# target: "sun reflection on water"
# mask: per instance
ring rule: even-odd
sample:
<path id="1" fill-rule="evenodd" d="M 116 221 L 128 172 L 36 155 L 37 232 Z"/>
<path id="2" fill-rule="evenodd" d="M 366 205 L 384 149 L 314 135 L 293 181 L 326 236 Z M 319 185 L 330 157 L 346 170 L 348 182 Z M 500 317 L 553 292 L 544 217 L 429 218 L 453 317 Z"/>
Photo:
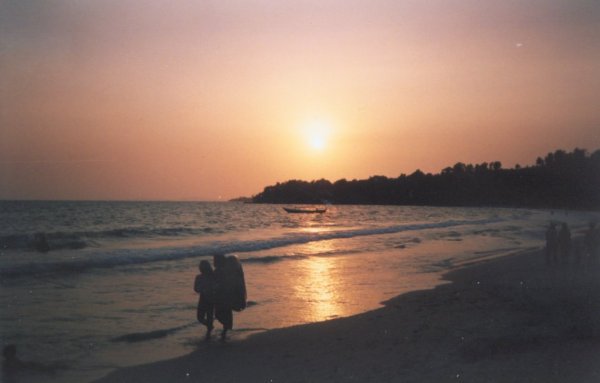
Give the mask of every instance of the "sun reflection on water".
<path id="1" fill-rule="evenodd" d="M 305 260 L 295 287 L 295 296 L 307 304 L 305 314 L 309 321 L 321 321 L 344 315 L 345 313 L 343 302 L 344 297 L 340 282 L 336 276 L 339 271 L 336 262 L 336 258 L 323 256 L 315 256 Z M 306 244 L 310 253 L 314 254 L 332 252 L 335 248 L 332 241 L 319 241 Z"/>

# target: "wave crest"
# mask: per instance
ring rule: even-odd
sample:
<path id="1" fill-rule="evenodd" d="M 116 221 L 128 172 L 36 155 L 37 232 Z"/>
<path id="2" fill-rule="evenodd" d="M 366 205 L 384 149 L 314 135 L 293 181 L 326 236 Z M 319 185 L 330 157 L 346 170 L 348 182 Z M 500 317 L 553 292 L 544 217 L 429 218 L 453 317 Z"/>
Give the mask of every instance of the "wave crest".
<path id="1" fill-rule="evenodd" d="M 220 242 L 202 245 L 179 248 L 124 249 L 100 251 L 89 251 L 85 256 L 74 259 L 54 260 L 50 258 L 34 263 L 25 263 L 7 266 L 0 268 L 0 275 L 7 277 L 59 272 L 72 273 L 80 273 L 93 269 L 145 264 L 154 262 L 171 261 L 204 256 L 210 256 L 217 253 L 225 253 L 249 252 L 265 250 L 317 241 L 396 233 L 407 231 L 444 228 L 465 225 L 482 225 L 499 221 L 499 218 L 490 220 L 453 220 L 435 223 L 427 223 L 399 225 L 375 228 L 306 233 L 298 233 L 267 239 L 244 241 Z M 303 258 L 307 255 L 283 255 L 247 258 L 241 260 L 244 262 L 257 263 L 271 263 L 286 259 Z"/>

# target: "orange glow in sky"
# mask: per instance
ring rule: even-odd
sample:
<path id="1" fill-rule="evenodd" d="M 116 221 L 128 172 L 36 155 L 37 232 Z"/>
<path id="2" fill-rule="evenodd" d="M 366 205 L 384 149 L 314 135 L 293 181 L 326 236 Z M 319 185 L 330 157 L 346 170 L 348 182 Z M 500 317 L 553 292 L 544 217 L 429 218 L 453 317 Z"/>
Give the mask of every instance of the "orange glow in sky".
<path id="1" fill-rule="evenodd" d="M 579 147 L 594 150 L 600 147 L 600 113 L 596 99 L 600 91 L 600 2 L 583 0 L 525 0 L 521 1 L 461 0 L 292 1 L 254 0 L 169 2 L 161 0 L 53 1 L 7 0 L 0 2 L 0 199 L 121 199 L 216 200 L 256 194 L 268 185 L 291 179 L 350 179 L 381 175 L 392 177 L 418 169 L 432 173 L 460 161 L 470 163 L 499 160 L 506 166 L 531 164 L 549 151 Z"/>

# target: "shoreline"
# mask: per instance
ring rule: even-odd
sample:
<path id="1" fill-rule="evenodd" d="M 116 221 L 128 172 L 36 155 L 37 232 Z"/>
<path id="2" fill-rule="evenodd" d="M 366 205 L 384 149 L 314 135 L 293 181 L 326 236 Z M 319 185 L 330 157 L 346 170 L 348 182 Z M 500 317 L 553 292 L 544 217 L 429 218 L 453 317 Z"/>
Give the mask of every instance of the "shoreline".
<path id="1" fill-rule="evenodd" d="M 385 301 L 383 307 L 357 315 L 322 322 L 271 330 L 222 344 L 215 340 L 199 344 L 198 349 L 182 357 L 144 365 L 119 369 L 94 382 L 238 382 L 371 382 L 413 381 L 418 382 L 460 381 L 487 382 L 594 382 L 600 380 L 600 284 L 597 267 L 571 265 L 566 269 L 547 267 L 540 249 L 487 260 L 455 269 L 442 275 L 445 282 L 432 289 L 409 292 Z"/>

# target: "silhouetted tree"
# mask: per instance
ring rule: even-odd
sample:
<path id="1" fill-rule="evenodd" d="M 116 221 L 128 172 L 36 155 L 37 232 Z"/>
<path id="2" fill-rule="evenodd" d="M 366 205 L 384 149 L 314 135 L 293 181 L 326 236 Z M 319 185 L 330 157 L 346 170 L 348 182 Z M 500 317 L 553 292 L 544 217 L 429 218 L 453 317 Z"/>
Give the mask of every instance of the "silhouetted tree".
<path id="1" fill-rule="evenodd" d="M 409 175 L 402 174 L 397 178 L 388 178 L 384 176 L 373 176 L 365 180 L 351 180 L 341 179 L 332 183 L 323 179 L 310 182 L 294 180 L 265 187 L 263 191 L 251 199 L 258 203 L 320 203 L 326 200 L 339 204 L 387 204 L 453 206 L 513 206 L 600 209 L 600 150 L 596 150 L 590 156 L 585 150 L 577 148 L 571 153 L 561 150 L 537 158 L 534 166 L 523 166 L 517 165 L 511 169 L 503 169 L 500 161 L 472 165 L 459 162 L 453 166 L 442 169 L 438 175 L 426 174 L 419 169 Z"/>

